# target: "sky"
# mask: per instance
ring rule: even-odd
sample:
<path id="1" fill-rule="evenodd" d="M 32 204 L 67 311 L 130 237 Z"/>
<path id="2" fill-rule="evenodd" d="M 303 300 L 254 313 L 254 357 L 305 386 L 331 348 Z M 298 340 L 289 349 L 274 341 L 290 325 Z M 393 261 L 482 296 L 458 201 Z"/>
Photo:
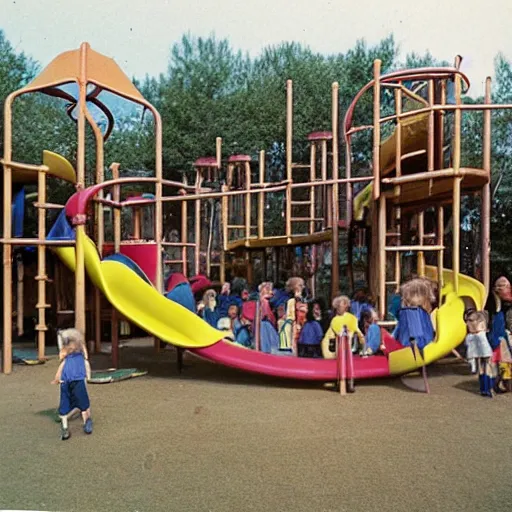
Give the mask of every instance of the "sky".
<path id="1" fill-rule="evenodd" d="M 326 53 L 346 52 L 357 40 L 364 38 L 368 44 L 374 44 L 393 33 L 404 58 L 406 53 L 414 51 L 424 54 L 428 49 L 436 58 L 452 62 L 457 53 L 464 57 L 462 69 L 472 81 L 472 96 L 481 94 L 486 75 L 493 75 L 493 60 L 499 50 L 512 59 L 512 0 L 431 0 L 420 2 L 410 0 L 164 0 L 0 0 L 0 28 L 18 51 L 23 51 L 45 65 L 60 52 L 76 48 L 84 41 L 88 41 L 95 50 L 114 58 L 129 76 L 157 75 L 166 71 L 171 45 L 188 32 L 199 37 L 215 34 L 217 38 L 228 38 L 234 48 L 257 55 L 263 47 L 285 41 L 296 41 L 308 45 L 315 51 Z"/>

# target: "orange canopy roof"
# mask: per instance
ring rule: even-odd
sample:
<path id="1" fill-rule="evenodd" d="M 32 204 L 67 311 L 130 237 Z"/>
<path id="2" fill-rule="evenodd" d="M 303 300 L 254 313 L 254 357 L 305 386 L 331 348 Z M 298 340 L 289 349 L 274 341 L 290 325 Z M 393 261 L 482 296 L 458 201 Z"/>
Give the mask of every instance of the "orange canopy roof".
<path id="1" fill-rule="evenodd" d="M 37 77 L 21 90 L 27 92 L 35 90 L 39 90 L 75 81 L 79 82 L 81 67 L 81 52 L 85 52 L 85 72 L 86 82 L 92 83 L 132 100 L 146 104 L 146 102 L 141 94 L 113 59 L 107 57 L 91 49 L 88 43 L 83 43 L 80 49 L 65 52 L 59 55 L 49 63 Z"/>

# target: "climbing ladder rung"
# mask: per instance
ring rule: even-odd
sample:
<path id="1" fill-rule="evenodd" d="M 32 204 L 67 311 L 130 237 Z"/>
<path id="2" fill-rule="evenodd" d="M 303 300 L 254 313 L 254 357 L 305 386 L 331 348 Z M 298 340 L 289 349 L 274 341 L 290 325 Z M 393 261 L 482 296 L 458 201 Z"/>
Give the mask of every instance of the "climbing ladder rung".
<path id="1" fill-rule="evenodd" d="M 46 275 L 41 276 L 37 275 L 33 278 L 37 281 L 41 281 L 52 282 L 54 282 Z"/>
<path id="2" fill-rule="evenodd" d="M 290 218 L 291 222 L 309 222 L 313 221 L 317 222 L 322 221 L 325 219 L 323 218 L 319 218 L 301 217 L 296 217 L 294 218 Z"/>
<path id="3" fill-rule="evenodd" d="M 292 206 L 297 205 L 297 206 L 302 205 L 309 205 L 312 203 L 309 201 L 291 201 Z"/>
<path id="4" fill-rule="evenodd" d="M 391 327 L 396 326 L 398 322 L 395 320 L 390 320 L 388 321 L 377 321 L 377 323 L 379 326 L 386 327 Z"/>
<path id="5" fill-rule="evenodd" d="M 52 203 L 43 203 L 35 202 L 34 205 L 36 208 L 47 209 L 62 209 L 66 207 L 63 205 Z"/>
<path id="6" fill-rule="evenodd" d="M 56 314 L 61 315 L 70 315 L 75 313 L 75 311 L 73 310 L 61 310 L 56 312 L 58 313 Z"/>
<path id="7" fill-rule="evenodd" d="M 396 285 L 399 283 L 396 281 L 386 281 L 385 284 L 388 285 Z"/>
<path id="8" fill-rule="evenodd" d="M 43 304 L 37 303 L 35 307 L 37 309 L 46 309 L 51 308 L 51 305 L 49 304 Z"/>
<path id="9" fill-rule="evenodd" d="M 183 260 L 164 260 L 164 263 L 167 264 L 182 264 L 184 263 Z"/>
<path id="10" fill-rule="evenodd" d="M 175 247 L 179 248 L 188 247 L 195 247 L 195 243 L 191 243 L 173 242 L 162 242 L 162 246 Z"/>
<path id="11" fill-rule="evenodd" d="M 295 169 L 310 169 L 311 167 L 311 165 L 309 164 L 292 164 L 292 168 Z"/>
<path id="12" fill-rule="evenodd" d="M 401 235 L 401 233 L 397 232 L 389 232 L 391 233 L 386 233 L 386 236 L 391 237 L 396 237 Z"/>
<path id="13" fill-rule="evenodd" d="M 413 245 L 409 246 L 388 246 L 384 249 L 389 252 L 416 251 L 437 251 L 444 250 L 446 246 L 440 245 L 434 245 L 430 246 L 422 245 Z"/>
<path id="14" fill-rule="evenodd" d="M 38 325 L 35 326 L 35 330 L 38 331 L 48 331 L 48 327 L 47 326 L 38 324 Z"/>

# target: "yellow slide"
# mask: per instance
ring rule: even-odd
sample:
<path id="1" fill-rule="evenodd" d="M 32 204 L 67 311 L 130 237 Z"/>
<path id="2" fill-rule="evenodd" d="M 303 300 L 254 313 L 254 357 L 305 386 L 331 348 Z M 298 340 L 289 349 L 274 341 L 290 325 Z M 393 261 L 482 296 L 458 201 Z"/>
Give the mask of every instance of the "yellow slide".
<path id="1" fill-rule="evenodd" d="M 483 310 L 486 298 L 486 291 L 484 285 L 477 280 L 459 273 L 459 291 L 458 295 L 454 292 L 453 274 L 452 270 L 443 270 L 442 305 L 433 312 L 433 321 L 436 333 L 436 340 L 425 347 L 422 360 L 421 354 L 416 354 L 416 360 L 412 350 L 400 350 L 389 354 L 389 368 L 391 374 L 404 374 L 415 370 L 425 364 L 429 364 L 447 355 L 454 349 L 463 342 L 466 334 L 466 326 L 463 317 L 466 306 L 463 298 L 472 299 L 477 310 Z M 426 266 L 426 276 L 437 281 L 437 267 Z"/>
<path id="2" fill-rule="evenodd" d="M 120 313 L 143 329 L 161 340 L 181 347 L 192 348 L 207 347 L 214 344 L 223 338 L 223 333 L 215 329 L 203 321 L 199 321 L 196 314 L 168 299 L 121 262 L 108 260 L 101 261 L 95 244 L 90 238 L 77 232 L 77 236 L 83 236 L 86 270 L 94 285 L 99 288 Z M 54 249 L 61 259 L 73 272 L 76 268 L 75 251 L 74 247 L 58 247 Z"/>

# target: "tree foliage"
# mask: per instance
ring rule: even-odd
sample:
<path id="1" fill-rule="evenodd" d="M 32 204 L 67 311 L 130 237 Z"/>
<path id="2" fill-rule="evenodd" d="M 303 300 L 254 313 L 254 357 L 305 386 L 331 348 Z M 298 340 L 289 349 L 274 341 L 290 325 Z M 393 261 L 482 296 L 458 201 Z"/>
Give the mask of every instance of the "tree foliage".
<path id="1" fill-rule="evenodd" d="M 256 158 L 259 150 L 267 150 L 268 179 L 283 179 L 286 123 L 286 80 L 293 79 L 294 103 L 294 161 L 306 157 L 308 132 L 331 129 L 331 83 L 339 82 L 340 115 L 343 116 L 355 95 L 371 79 L 374 58 L 382 59 L 382 72 L 403 68 L 448 65 L 431 54 L 408 53 L 402 58 L 392 35 L 372 46 L 361 40 L 345 53 L 323 55 L 293 41 L 263 48 L 259 55 L 252 57 L 232 47 L 228 40 L 212 36 L 203 38 L 186 34 L 171 47 L 168 68 L 158 76 L 134 81 L 145 97 L 159 109 L 163 120 L 164 176 L 174 180 L 180 173 L 190 172 L 196 157 L 214 155 L 216 136 L 223 137 L 223 156 L 245 152 Z M 76 162 L 76 125 L 66 114 L 62 101 L 35 95 L 16 101 L 14 142 L 16 159 L 38 164 L 42 149 L 53 149 Z M 105 148 L 105 167 L 117 160 L 126 174 L 152 172 L 155 164 L 154 127 L 149 113 L 128 106 L 124 101 L 109 97 L 105 101 L 115 111 L 117 124 Z M 493 254 L 496 261 L 510 266 L 507 236 L 511 229 L 512 183 L 511 161 L 512 133 L 512 113 L 500 110 L 492 115 L 493 144 L 492 149 L 493 184 L 500 183 L 494 198 L 492 224 Z M 0 101 L 34 77 L 40 66 L 30 58 L 15 50 L 0 30 Z M 463 166 L 481 167 L 483 115 L 471 112 L 463 115 Z M 495 63 L 496 80 L 493 91 L 493 102 L 512 103 L 512 65 L 503 55 L 498 54 Z M 354 140 L 354 173 L 367 173 L 371 156 L 371 133 L 360 133 Z M 354 123 L 367 124 L 372 115 L 372 98 L 370 93 L 357 104 Z M 87 134 L 87 175 L 90 183 L 95 172 L 94 139 L 90 129 Z M 465 203 L 464 223 L 470 226 L 478 224 L 478 204 L 470 200 Z M 70 190 L 56 186 L 51 193 L 64 200 Z M 95 119 L 104 130 L 106 121 L 96 112 Z M 268 220 L 277 226 L 281 219 Z M 466 98 L 466 102 L 483 101 Z M 384 108 L 389 98 L 383 97 Z M 0 118 L 1 131 L 4 118 Z"/>

